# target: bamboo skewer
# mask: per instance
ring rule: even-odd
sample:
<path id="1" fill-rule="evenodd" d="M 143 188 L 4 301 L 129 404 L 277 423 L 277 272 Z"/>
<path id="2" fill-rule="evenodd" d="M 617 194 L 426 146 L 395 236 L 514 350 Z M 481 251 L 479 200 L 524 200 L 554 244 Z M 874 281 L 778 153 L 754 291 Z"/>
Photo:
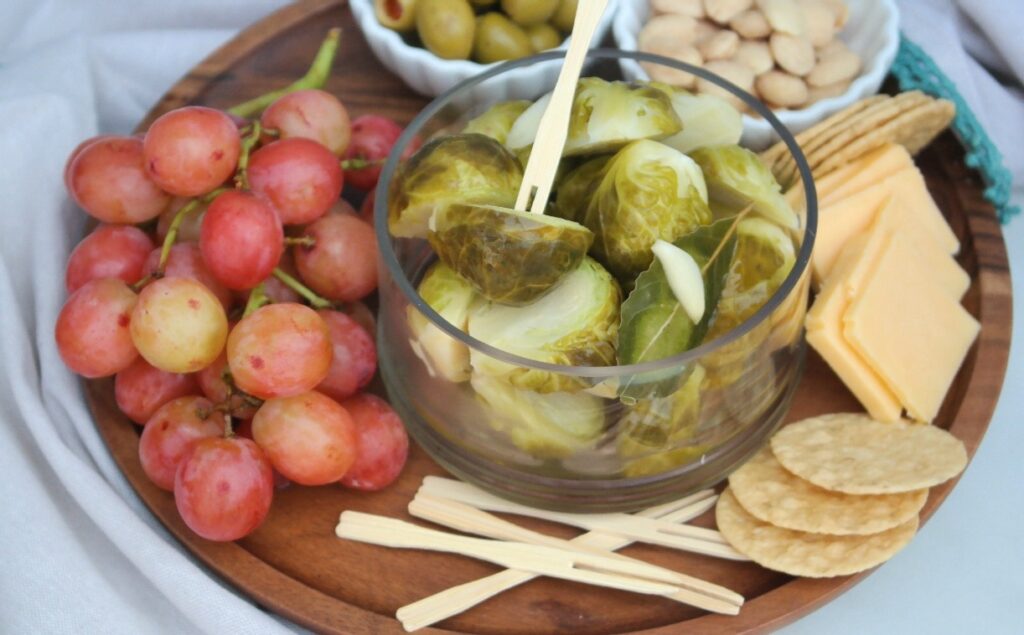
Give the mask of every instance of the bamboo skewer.
<path id="1" fill-rule="evenodd" d="M 569 47 L 550 101 L 541 118 L 532 151 L 526 166 L 522 183 L 515 206 L 516 210 L 542 214 L 545 210 L 557 169 L 568 134 L 572 106 L 579 77 L 592 39 L 609 0 L 587 0 L 578 4 Z"/>
<path id="2" fill-rule="evenodd" d="M 467 537 L 425 528 L 396 519 L 346 510 L 341 516 L 335 533 L 342 538 L 395 548 L 424 549 L 458 554 L 490 562 L 510 568 L 515 567 L 535 574 L 645 594 L 668 595 L 680 591 L 679 587 L 671 584 L 678 575 L 668 570 L 635 560 L 626 561 L 608 556 L 567 551 L 551 547 Z"/>
<path id="3" fill-rule="evenodd" d="M 438 477 L 427 476 L 419 492 L 436 497 L 450 499 L 483 510 L 521 515 L 568 525 L 591 531 L 600 531 L 619 535 L 638 541 L 731 560 L 745 561 L 750 560 L 729 545 L 718 531 L 703 528 L 680 525 L 653 518 L 646 518 L 628 514 L 575 514 L 543 510 L 525 506 L 493 496 L 467 483 Z"/>
<path id="4" fill-rule="evenodd" d="M 499 594 L 536 578 L 535 574 L 515 569 L 509 569 L 495 574 L 457 586 L 427 597 L 399 609 L 396 616 L 408 632 L 432 625 L 454 615 L 461 613 Z M 712 490 L 704 490 L 688 497 L 639 512 L 636 517 L 658 518 L 677 523 L 686 522 L 695 518 L 714 506 L 717 499 Z M 633 543 L 631 539 L 592 530 L 570 541 L 575 545 L 614 551 Z M 738 614 L 740 606 L 682 590 L 677 594 L 668 597 L 713 612 L 732 615 Z"/>

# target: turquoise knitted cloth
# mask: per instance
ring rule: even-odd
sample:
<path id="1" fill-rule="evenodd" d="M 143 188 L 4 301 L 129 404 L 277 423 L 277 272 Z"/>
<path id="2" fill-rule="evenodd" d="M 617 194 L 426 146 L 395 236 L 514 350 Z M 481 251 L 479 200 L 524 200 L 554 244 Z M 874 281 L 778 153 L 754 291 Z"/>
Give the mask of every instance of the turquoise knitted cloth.
<path id="1" fill-rule="evenodd" d="M 900 48 L 891 70 L 902 90 L 919 90 L 951 101 L 955 104 L 957 112 L 953 123 L 953 129 L 966 150 L 966 164 L 981 173 L 985 185 L 984 196 L 996 208 L 1000 222 L 1005 224 L 1021 211 L 1010 202 L 1012 182 L 1011 174 L 1004 165 L 1002 156 L 950 79 L 940 70 L 929 56 L 916 44 L 905 37 L 901 36 Z"/>

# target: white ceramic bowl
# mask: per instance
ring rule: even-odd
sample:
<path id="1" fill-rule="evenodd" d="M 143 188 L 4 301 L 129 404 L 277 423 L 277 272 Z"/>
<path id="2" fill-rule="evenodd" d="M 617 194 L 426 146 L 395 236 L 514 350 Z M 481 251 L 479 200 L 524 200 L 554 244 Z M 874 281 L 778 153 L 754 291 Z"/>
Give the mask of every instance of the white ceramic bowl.
<path id="1" fill-rule="evenodd" d="M 795 135 L 819 121 L 861 99 L 877 93 L 896 55 L 899 44 L 899 14 L 894 0 L 846 0 L 850 10 L 849 20 L 838 37 L 863 59 L 863 70 L 844 94 L 821 100 L 805 108 L 797 110 L 776 110 L 775 115 Z M 617 45 L 624 50 L 636 50 L 639 32 L 650 17 L 649 0 L 621 0 L 613 31 Z M 764 149 L 778 138 L 767 121 L 745 115 L 743 144 L 753 149 Z M 623 59 L 620 64 L 626 79 L 647 79 L 647 75 L 636 60 Z"/>
<path id="2" fill-rule="evenodd" d="M 391 71 L 402 78 L 411 88 L 424 95 L 435 97 L 459 83 L 493 66 L 466 60 L 443 60 L 423 48 L 406 43 L 398 33 L 381 25 L 375 16 L 372 0 L 349 0 L 357 23 L 377 58 Z M 561 66 L 561 60 L 553 60 L 544 63 L 531 65 L 502 74 L 500 81 L 489 81 L 474 88 L 491 103 L 512 99 L 534 99 L 540 96 L 541 88 L 553 84 Z M 619 0 L 610 0 L 594 38 L 595 46 L 607 36 L 618 8 Z M 568 47 L 565 40 L 559 49 Z"/>

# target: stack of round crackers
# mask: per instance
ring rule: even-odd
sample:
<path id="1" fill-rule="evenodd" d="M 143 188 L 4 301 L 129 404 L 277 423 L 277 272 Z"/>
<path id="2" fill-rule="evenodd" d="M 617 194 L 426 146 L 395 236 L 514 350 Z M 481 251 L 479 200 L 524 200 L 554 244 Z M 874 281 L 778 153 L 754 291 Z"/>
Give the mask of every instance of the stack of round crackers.
<path id="1" fill-rule="evenodd" d="M 895 143 L 905 146 L 912 155 L 916 155 L 950 124 L 956 113 L 955 105 L 948 100 L 934 98 L 920 91 L 907 91 L 894 96 L 876 95 L 860 101 L 838 112 L 799 134 L 795 138 L 805 156 L 815 178 L 819 178 L 887 143 Z M 761 154 L 761 158 L 770 168 L 778 181 L 784 188 L 793 184 L 798 177 L 795 159 L 784 142 L 779 142 Z"/>
<path id="2" fill-rule="evenodd" d="M 729 478 L 729 487 L 722 493 L 715 512 L 719 530 L 733 547 L 766 568 L 796 576 L 827 577 L 852 574 L 882 564 L 910 542 L 918 527 L 918 515 L 927 500 L 928 489 L 959 474 L 968 463 L 964 444 L 941 428 L 908 422 L 880 423 L 865 415 L 848 413 L 816 417 L 784 427 L 769 444 Z"/>

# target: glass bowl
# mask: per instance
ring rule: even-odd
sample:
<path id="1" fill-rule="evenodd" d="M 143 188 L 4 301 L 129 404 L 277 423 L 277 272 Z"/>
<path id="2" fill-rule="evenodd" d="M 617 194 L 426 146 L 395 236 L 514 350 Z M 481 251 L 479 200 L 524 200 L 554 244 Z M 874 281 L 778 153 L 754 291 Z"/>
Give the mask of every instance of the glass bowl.
<path id="1" fill-rule="evenodd" d="M 662 57 L 636 52 L 596 49 L 588 53 L 597 63 L 590 74 L 618 78 L 618 61 L 627 58 L 664 65 L 711 80 L 739 97 L 772 124 L 793 154 L 802 177 L 804 216 L 793 237 L 796 253 L 795 266 L 766 304 L 739 325 L 685 354 L 639 365 L 599 367 L 553 365 L 521 357 L 480 342 L 446 321 L 418 296 L 417 284 L 436 257 L 425 240 L 392 237 L 387 224 L 388 191 L 405 148 L 414 139 L 454 133 L 498 100 L 481 97 L 474 87 L 522 67 L 564 57 L 564 52 L 551 52 L 503 64 L 463 82 L 429 104 L 405 130 L 385 166 L 376 192 L 375 223 L 380 255 L 378 351 L 381 374 L 392 403 L 421 447 L 450 472 L 499 496 L 540 507 L 581 512 L 634 510 L 673 499 L 719 482 L 758 450 L 782 421 L 802 375 L 806 348 L 803 326 L 808 297 L 809 262 L 817 221 L 816 200 L 809 168 L 794 139 L 773 114 L 755 98 L 707 71 Z M 543 393 L 515 387 L 501 377 L 528 374 L 545 376 L 545 386 L 557 386 L 560 392 Z M 426 336 L 456 352 L 462 363 L 442 367 L 423 349 Z M 629 385 L 658 385 L 657 397 L 636 400 L 620 388 Z M 553 85 L 537 85 L 535 97 L 552 90 Z M 466 354 L 478 372 L 464 372 Z"/>

